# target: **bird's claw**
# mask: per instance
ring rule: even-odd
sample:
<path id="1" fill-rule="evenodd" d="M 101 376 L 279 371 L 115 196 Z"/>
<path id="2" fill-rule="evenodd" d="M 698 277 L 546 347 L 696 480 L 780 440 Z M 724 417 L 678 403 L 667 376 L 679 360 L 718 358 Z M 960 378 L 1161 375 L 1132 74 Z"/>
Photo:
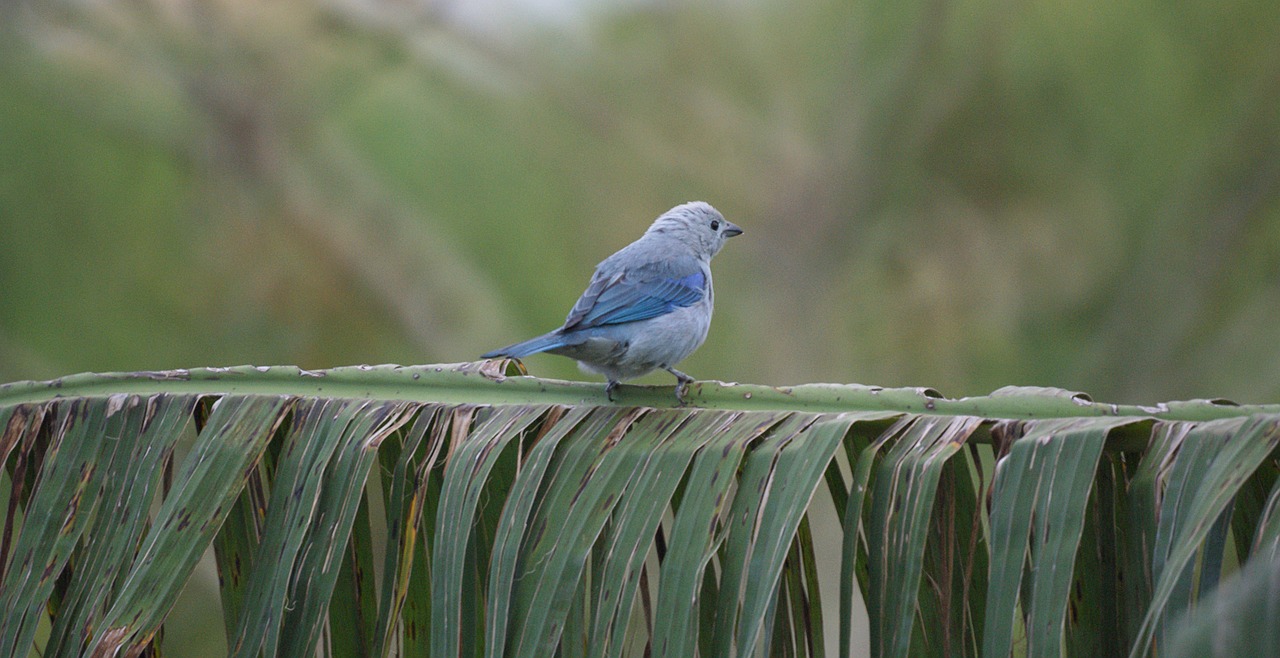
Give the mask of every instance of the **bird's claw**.
<path id="1" fill-rule="evenodd" d="M 675 394 L 677 401 L 680 406 L 684 406 L 686 402 L 685 396 L 687 395 L 689 381 L 679 380 L 675 388 Z"/>
<path id="2" fill-rule="evenodd" d="M 677 378 L 677 384 L 675 388 L 675 394 L 677 401 L 680 406 L 686 405 L 686 396 L 688 392 L 689 385 L 696 380 L 682 372 L 669 367 L 665 369 Z"/>

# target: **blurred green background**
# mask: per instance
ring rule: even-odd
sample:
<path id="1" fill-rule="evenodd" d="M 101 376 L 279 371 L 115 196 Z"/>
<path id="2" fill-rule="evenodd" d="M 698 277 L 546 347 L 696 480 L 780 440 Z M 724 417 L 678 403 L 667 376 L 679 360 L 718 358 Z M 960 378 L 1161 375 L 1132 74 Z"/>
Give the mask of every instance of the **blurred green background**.
<path id="1" fill-rule="evenodd" d="M 253 363 L 321 368 L 348 364 L 457 362 L 558 326 L 599 260 L 637 237 L 655 216 L 681 201 L 706 199 L 747 230 L 716 259 L 718 310 L 708 343 L 681 368 L 698 377 L 775 384 L 823 381 L 934 387 L 950 397 L 983 394 L 1007 384 L 1056 386 L 1089 392 L 1098 400 L 1139 403 L 1202 397 L 1273 403 L 1280 399 L 1280 7 L 1275 0 L 1213 2 L 926 0 L 602 3 L 583 0 L 455 2 L 251 0 L 20 1 L 0 4 L 0 382 L 75 373 Z M 206 612 L 216 587 L 207 564 L 168 628 L 178 655 L 218 655 L 221 625 Z M 569 360 L 539 355 L 528 363 L 541 376 L 583 378 Z"/>
<path id="2" fill-rule="evenodd" d="M 0 381 L 105 371 L 254 363 L 320 368 L 347 364 L 457 362 L 559 325 L 598 260 L 637 237 L 657 214 L 684 200 L 707 199 L 747 230 L 717 258 L 718 310 L 708 343 L 683 369 L 701 378 L 781 384 L 820 381 L 933 386 L 949 396 L 980 395 L 1006 384 L 1061 386 L 1122 403 L 1212 396 L 1267 403 L 1280 399 L 1280 5 L 1272 0 L 1229 2 L 920 0 L 811 2 L 489 2 L 100 0 L 10 3 L 0 12 Z M 535 375 L 584 378 L 568 360 L 542 355 L 529 360 Z"/>

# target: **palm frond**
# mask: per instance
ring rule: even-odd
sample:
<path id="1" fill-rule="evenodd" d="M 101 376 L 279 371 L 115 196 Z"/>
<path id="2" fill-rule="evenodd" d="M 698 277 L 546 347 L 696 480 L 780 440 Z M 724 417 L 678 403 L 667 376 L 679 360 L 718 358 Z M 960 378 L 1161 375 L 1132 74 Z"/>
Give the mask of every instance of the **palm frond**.
<path id="1" fill-rule="evenodd" d="M 0 386 L 0 451 L 8 493 L 0 557 L 0 653 L 137 655 L 163 643 L 163 623 L 202 555 L 212 547 L 219 574 L 221 623 L 231 655 L 311 655 L 319 645 L 330 655 L 531 656 L 854 655 L 852 620 L 856 586 L 868 605 L 873 656 L 1149 653 L 1171 643 L 1177 616 L 1196 609 L 1235 564 L 1270 559 L 1280 541 L 1280 405 L 1242 407 L 1208 400 L 1141 407 L 1094 403 L 1081 394 L 1045 389 L 1003 389 L 990 397 L 948 400 L 929 390 L 817 385 L 777 388 L 703 382 L 692 387 L 690 407 L 677 407 L 669 388 L 623 387 L 612 404 L 599 386 L 509 376 L 506 363 L 344 368 L 314 372 L 288 368 L 242 368 L 78 376 Z M 815 510 L 829 498 L 842 525 L 838 551 L 815 551 Z M 838 610 L 823 610 L 822 592 L 837 592 Z"/>

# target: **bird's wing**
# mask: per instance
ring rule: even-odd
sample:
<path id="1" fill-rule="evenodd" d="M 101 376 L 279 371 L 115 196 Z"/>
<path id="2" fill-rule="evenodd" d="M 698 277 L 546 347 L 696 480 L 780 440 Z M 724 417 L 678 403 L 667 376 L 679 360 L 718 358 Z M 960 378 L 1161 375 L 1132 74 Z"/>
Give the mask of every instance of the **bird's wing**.
<path id="1" fill-rule="evenodd" d="M 702 269 L 683 276 L 670 276 L 638 274 L 634 271 L 626 271 L 610 276 L 596 275 L 569 314 L 564 325 L 565 331 L 632 322 L 653 318 L 670 312 L 677 308 L 692 306 L 707 295 L 707 279 Z"/>

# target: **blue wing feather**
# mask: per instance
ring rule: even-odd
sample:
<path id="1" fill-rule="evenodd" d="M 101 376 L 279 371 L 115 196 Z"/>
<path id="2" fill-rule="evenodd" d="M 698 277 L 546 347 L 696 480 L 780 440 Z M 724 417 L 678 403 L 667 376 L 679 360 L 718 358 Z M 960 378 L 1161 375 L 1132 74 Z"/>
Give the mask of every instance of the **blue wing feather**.
<path id="1" fill-rule="evenodd" d="M 597 277 L 591 284 L 570 313 L 564 326 L 565 331 L 640 321 L 660 316 L 679 308 L 691 306 L 701 300 L 706 294 L 706 276 L 700 270 L 683 277 L 662 277 L 640 280 L 631 280 L 624 274 L 611 277 Z"/>

